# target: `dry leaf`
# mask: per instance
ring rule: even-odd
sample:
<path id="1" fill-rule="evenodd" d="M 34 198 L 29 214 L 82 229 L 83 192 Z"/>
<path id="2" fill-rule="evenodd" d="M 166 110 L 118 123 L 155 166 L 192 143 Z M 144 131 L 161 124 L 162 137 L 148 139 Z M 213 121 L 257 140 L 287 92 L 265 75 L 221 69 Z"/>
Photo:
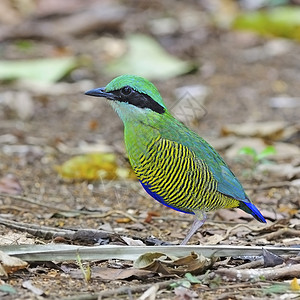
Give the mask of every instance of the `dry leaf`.
<path id="1" fill-rule="evenodd" d="M 64 163 L 60 166 L 55 167 L 56 170 L 63 178 L 73 180 L 90 180 L 105 179 L 130 178 L 134 178 L 132 169 L 121 168 L 117 166 L 117 162 L 116 155 L 112 153 L 89 153 L 87 154 L 79 155 L 73 157 Z"/>
<path id="2" fill-rule="evenodd" d="M 44 291 L 32 285 L 32 282 L 29 280 L 27 280 L 23 282 L 22 285 L 25 288 L 29 290 L 35 294 L 35 295 L 39 295 L 40 296 L 44 294 Z"/>
<path id="3" fill-rule="evenodd" d="M 155 300 L 156 298 L 157 291 L 159 290 L 159 286 L 160 285 L 156 284 L 152 286 L 143 293 L 138 299 L 139 300 Z"/>
<path id="4" fill-rule="evenodd" d="M 139 269 L 152 271 L 166 275 L 176 274 L 181 275 L 187 273 L 198 274 L 203 273 L 206 269 L 212 265 L 212 260 L 193 252 L 189 255 L 183 258 L 179 258 L 162 253 L 153 253 L 149 252 L 142 255 L 134 262 L 134 267 Z"/>
<path id="5" fill-rule="evenodd" d="M 224 240 L 225 236 L 223 235 L 218 234 L 214 234 L 214 235 L 207 237 L 206 236 L 205 244 L 208 245 L 215 245 Z"/>
<path id="6" fill-rule="evenodd" d="M 123 236 L 121 237 L 122 239 L 127 245 L 132 246 L 147 246 L 140 240 L 135 240 L 129 237 Z"/>
<path id="7" fill-rule="evenodd" d="M 294 291 L 300 291 L 300 286 L 298 282 L 298 280 L 299 279 L 295 278 L 291 281 L 290 286 L 291 290 Z"/>
<path id="8" fill-rule="evenodd" d="M 0 264 L 2 271 L 4 270 L 7 274 L 15 272 L 21 269 L 23 269 L 27 267 L 28 263 L 16 257 L 12 257 L 1 251 L 0 252 Z M 3 275 L 5 275 L 4 273 Z"/>
<path id="9" fill-rule="evenodd" d="M 273 140 L 277 140 L 280 139 L 283 133 L 284 129 L 287 125 L 285 122 L 275 121 L 271 121 L 269 122 L 264 122 L 258 123 L 260 122 L 253 123 L 233 124 L 227 125 L 222 128 L 222 134 L 225 135 L 233 134 L 238 136 L 247 137 L 256 137 L 265 138 Z"/>
<path id="10" fill-rule="evenodd" d="M 141 270 L 137 270 L 133 268 L 126 269 L 122 269 L 102 268 L 92 268 L 92 277 L 95 278 L 99 278 L 103 280 L 118 280 L 127 279 L 133 276 L 136 278 L 147 277 L 150 273 L 149 271 Z"/>
<path id="11" fill-rule="evenodd" d="M 293 178 L 300 178 L 300 166 L 296 167 L 290 164 L 278 164 L 274 165 L 268 164 L 262 164 L 257 167 L 257 171 L 263 174 L 283 180 L 289 180 Z"/>
<path id="12" fill-rule="evenodd" d="M 269 251 L 264 248 L 261 250 L 263 251 L 264 267 L 273 267 L 280 264 L 284 263 L 284 259 L 277 255 Z"/>

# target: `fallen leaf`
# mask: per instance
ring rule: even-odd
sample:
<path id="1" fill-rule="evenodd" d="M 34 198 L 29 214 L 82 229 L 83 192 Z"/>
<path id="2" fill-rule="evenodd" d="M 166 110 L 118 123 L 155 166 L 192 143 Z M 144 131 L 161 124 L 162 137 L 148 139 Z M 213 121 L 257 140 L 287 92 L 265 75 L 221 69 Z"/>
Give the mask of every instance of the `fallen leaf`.
<path id="1" fill-rule="evenodd" d="M 287 293 L 288 289 L 288 286 L 285 284 L 274 284 L 270 286 L 263 289 L 261 290 L 266 294 L 271 294 L 269 295 L 276 294 L 283 294 Z"/>
<path id="2" fill-rule="evenodd" d="M 139 300 L 155 300 L 156 298 L 157 292 L 159 289 L 159 285 L 157 284 L 155 284 L 152 286 L 143 293 L 138 299 Z"/>
<path id="3" fill-rule="evenodd" d="M 134 172 L 131 168 L 122 168 L 117 165 L 117 159 L 115 154 L 111 153 L 88 153 L 73 157 L 64 163 L 60 166 L 55 166 L 55 169 L 59 174 L 62 178 L 70 180 L 89 180 L 106 179 L 110 180 L 115 179 L 136 179 Z"/>
<path id="4" fill-rule="evenodd" d="M 12 257 L 1 251 L 0 252 L 0 265 L 2 268 L 7 274 L 16 272 L 18 270 L 26 268 L 28 265 L 28 263 L 16 257 Z M 3 275 L 5 275 L 4 273 Z"/>
<path id="5" fill-rule="evenodd" d="M 137 270 L 133 268 L 125 269 L 120 269 L 104 268 L 100 268 L 96 267 L 98 268 L 92 268 L 92 277 L 95 278 L 99 278 L 103 280 L 118 280 L 127 279 L 131 277 L 140 278 L 149 276 L 150 273 L 151 275 L 151 272 L 144 270 Z"/>
<path id="6" fill-rule="evenodd" d="M 13 294 L 17 293 L 17 290 L 10 285 L 8 284 L 4 284 L 0 285 L 0 291 L 5 292 L 3 293 Z"/>
<path id="7" fill-rule="evenodd" d="M 208 237 L 206 237 L 205 242 L 205 244 L 210 245 L 215 245 L 224 240 L 224 235 L 216 234 L 213 235 Z"/>
<path id="8" fill-rule="evenodd" d="M 57 81 L 64 76 L 74 68 L 76 67 L 77 63 L 77 59 L 74 57 L 62 57 L 58 58 L 48 58 L 32 60 L 28 60 L 0 61 L 0 80 L 26 79 L 31 80 L 37 81 L 48 82 L 52 83 Z"/>
<path id="9" fill-rule="evenodd" d="M 291 281 L 290 285 L 290 289 L 293 291 L 300 291 L 300 286 L 298 282 L 298 280 L 299 279 L 295 278 Z"/>
<path id="10" fill-rule="evenodd" d="M 124 236 L 121 237 L 122 239 L 127 245 L 132 246 L 147 246 L 140 240 L 135 240 L 131 238 Z"/>
<path id="11" fill-rule="evenodd" d="M 290 164 L 275 164 L 277 165 L 269 164 L 262 164 L 257 166 L 257 171 L 262 174 L 269 176 L 273 178 L 277 178 L 283 180 L 289 180 L 293 178 L 296 179 L 296 178 L 300 179 L 300 167 L 296 167 Z"/>
<path id="12" fill-rule="evenodd" d="M 188 272 L 194 274 L 199 274 L 205 271 L 212 264 L 212 260 L 204 257 L 193 252 L 189 255 L 183 258 L 179 258 L 162 253 L 153 253 L 149 252 L 142 255 L 134 262 L 134 267 L 138 269 L 147 270 L 154 272 L 160 273 L 166 275 L 175 274 L 180 275 L 184 274 Z"/>
<path id="13" fill-rule="evenodd" d="M 60 166 L 56 166 L 55 168 L 60 175 L 65 179 L 80 180 L 95 180 L 100 178 L 107 179 L 112 179 L 116 177 L 116 171 L 117 167 L 116 160 L 116 156 L 111 153 L 90 153 L 83 155 L 75 156 L 64 163 Z"/>
<path id="14" fill-rule="evenodd" d="M 29 290 L 36 295 L 40 296 L 44 294 L 44 291 L 36 287 L 32 284 L 31 280 L 25 280 L 24 282 L 23 280 L 22 287 L 23 287 Z"/>
<path id="15" fill-rule="evenodd" d="M 300 38 L 298 29 L 300 25 L 300 8 L 293 6 L 279 6 L 271 9 L 244 13 L 237 17 L 233 23 L 233 28 L 241 30 L 250 30 L 266 36 L 276 36 L 293 39 L 300 40 Z"/>
<path id="16" fill-rule="evenodd" d="M 152 38 L 148 36 L 140 34 L 129 35 L 127 39 L 128 51 L 123 56 L 108 63 L 105 68 L 106 72 L 113 76 L 121 74 L 135 74 L 150 79 L 148 80 L 173 78 L 191 71 L 194 67 L 192 63 L 179 60 L 179 59 L 169 54 Z M 152 67 L 154 66 L 160 66 L 158 67 Z"/>
<path id="17" fill-rule="evenodd" d="M 276 255 L 269 251 L 264 248 L 261 250 L 263 251 L 264 267 L 273 267 L 281 264 L 284 263 L 284 259 L 277 255 Z"/>
<path id="18" fill-rule="evenodd" d="M 283 134 L 284 130 L 288 123 L 277 121 L 270 121 L 268 122 L 245 123 L 241 124 L 231 124 L 223 126 L 222 131 L 222 135 L 227 135 L 231 134 L 244 137 L 257 137 L 266 138 L 272 140 L 276 140 L 280 139 Z"/>

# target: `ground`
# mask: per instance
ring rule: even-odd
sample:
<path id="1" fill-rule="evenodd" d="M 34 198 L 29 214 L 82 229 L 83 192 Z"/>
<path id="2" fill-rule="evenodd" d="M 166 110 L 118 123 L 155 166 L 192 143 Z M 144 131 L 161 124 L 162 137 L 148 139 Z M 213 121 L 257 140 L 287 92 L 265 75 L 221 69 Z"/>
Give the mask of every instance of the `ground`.
<path id="1" fill-rule="evenodd" d="M 89 79 L 88 88 L 56 94 L 26 92 L 33 98 L 34 112 L 30 118 L 21 119 L 16 110 L 0 99 L 0 178 L 4 178 L 9 174 L 13 174 L 13 181 L 23 189 L 19 196 L 34 200 L 38 205 L 1 193 L 1 217 L 24 223 L 58 228 L 79 229 L 104 229 L 111 228 L 118 234 L 145 240 L 151 236 L 165 242 L 179 243 L 184 237 L 193 219 L 192 215 L 183 214 L 164 207 L 146 194 L 135 180 L 124 179 L 99 181 L 66 181 L 59 176 L 55 168 L 70 158 L 82 146 L 89 144 L 109 146 L 109 153 L 116 153 L 118 164 L 127 169 L 129 165 L 123 142 L 123 125 L 116 114 L 104 99 L 88 97 L 83 94 L 87 89 L 106 85 L 112 78 L 105 73 L 95 72 L 95 68 L 102 68 L 98 52 L 93 46 L 99 37 L 105 36 L 121 38 L 128 32 L 142 31 L 150 35 L 146 20 L 162 17 L 168 10 L 166 6 L 158 3 L 151 5 L 142 0 L 138 8 L 132 4 L 126 18 L 111 28 L 85 34 L 69 35 L 69 41 L 51 40 L 44 38 L 33 38 L 36 53 L 27 53 L 18 49 L 14 39 L 2 40 L 1 53 L 5 59 L 29 58 L 50 55 L 59 50 L 85 56 L 94 66 L 89 64 L 74 71 L 62 80 L 71 83 Z M 193 28 L 189 31 L 181 29 L 171 34 L 155 36 L 162 46 L 170 53 L 184 60 L 192 60 L 198 69 L 188 74 L 165 80 L 153 80 L 169 108 L 176 102 L 174 92 L 177 87 L 201 84 L 209 88 L 210 92 L 204 103 L 206 114 L 199 120 L 191 125 L 195 131 L 216 146 L 244 186 L 251 199 L 266 217 L 267 225 L 261 224 L 242 212 L 225 210 L 209 213 L 208 220 L 191 240 L 190 244 L 204 244 L 270 246 L 299 246 L 299 186 L 290 184 L 299 174 L 287 178 L 258 174 L 249 160 L 226 157 L 227 147 L 218 145 L 218 140 L 224 140 L 224 127 L 229 124 L 240 124 L 273 121 L 283 121 L 284 127 L 293 126 L 299 130 L 299 106 L 273 108 L 269 99 L 280 96 L 296 97 L 300 94 L 299 75 L 299 60 L 300 48 L 298 42 L 284 41 L 282 45 L 284 52 L 277 54 L 270 43 L 272 39 L 215 27 L 211 23 L 203 21 L 201 32 Z M 118 296 L 108 295 L 112 299 L 126 298 L 131 299 L 130 290 L 151 283 L 159 283 L 178 278 L 170 275 L 132 276 L 125 279 L 105 280 L 95 274 L 98 268 L 130 268 L 133 261 L 91 261 L 92 275 L 90 281 L 85 282 L 76 262 L 52 263 L 32 263 L 27 269 L 18 271 L 2 278 L 1 282 L 13 286 L 17 293 L 11 294 L 0 291 L 1 299 L 39 299 L 46 296 L 51 299 L 62 299 L 69 296 L 79 299 L 79 295 L 117 289 L 124 286 L 128 287 L 128 291 Z M 208 280 L 193 285 L 190 289 L 198 294 L 201 299 L 248 299 L 249 294 L 256 298 L 277 298 L 276 294 L 263 292 L 267 286 L 293 279 L 288 276 L 249 283 L 243 282 Z M 37 244 L 56 242 L 75 243 L 70 241 L 35 236 L 1 225 L 1 232 L 7 244 L 20 244 L 22 236 L 27 243 L 32 237 Z M 250 261 L 245 258 L 228 257 L 223 259 L 210 269 L 212 273 L 223 267 L 233 268 Z M 157 295 L 157 299 L 192 299 L 198 296 L 174 294 L 174 290 L 164 286 Z M 0 87 L 2 100 L 5 92 L 20 93 L 27 89 L 15 82 L 2 81 Z M 191 12 L 198 6 L 192 1 L 185 7 L 177 3 L 169 9 L 169 16 L 175 16 L 177 11 Z M 81 214 L 68 217 L 62 214 L 62 210 L 81 210 L 102 214 L 102 218 Z M 278 141 L 300 147 L 299 132 L 283 138 Z M 284 163 L 297 166 L 300 157 L 289 156 L 275 160 L 276 164 Z M 21 285 L 28 280 L 43 291 L 42 296 Z M 293 232 L 290 236 L 277 232 L 283 229 Z M 267 145 L 276 142 L 266 138 Z M 145 220 L 150 213 L 151 217 L 148 224 Z M 233 227 L 245 223 L 246 227 Z M 128 219 L 128 213 L 135 221 Z"/>

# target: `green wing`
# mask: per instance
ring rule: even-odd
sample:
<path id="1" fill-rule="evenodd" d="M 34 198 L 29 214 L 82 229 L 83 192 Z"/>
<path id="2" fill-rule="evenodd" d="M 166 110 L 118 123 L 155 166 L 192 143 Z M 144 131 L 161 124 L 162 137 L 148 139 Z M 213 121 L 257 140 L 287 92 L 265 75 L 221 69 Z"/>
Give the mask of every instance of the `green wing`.
<path id="1" fill-rule="evenodd" d="M 172 117 L 173 122 L 168 125 L 170 126 L 164 126 L 162 131 L 160 130 L 162 137 L 169 140 L 178 142 L 183 145 L 187 147 L 194 153 L 196 157 L 201 163 L 206 165 L 212 173 L 214 177 L 218 183 L 217 188 L 218 191 L 223 194 L 245 202 L 250 202 L 242 186 L 238 180 L 221 157 L 211 145 L 210 145 L 203 139 L 184 125 Z"/>

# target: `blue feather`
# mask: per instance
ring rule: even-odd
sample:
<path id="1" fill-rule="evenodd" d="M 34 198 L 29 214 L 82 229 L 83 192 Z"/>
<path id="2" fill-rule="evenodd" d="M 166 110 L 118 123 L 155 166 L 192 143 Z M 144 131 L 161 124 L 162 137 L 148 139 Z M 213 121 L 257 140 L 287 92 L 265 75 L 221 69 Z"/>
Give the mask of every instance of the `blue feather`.
<path id="1" fill-rule="evenodd" d="M 255 205 L 249 202 L 240 202 L 239 208 L 250 214 L 257 220 L 264 223 L 267 223 L 263 216 L 262 215 L 256 207 Z"/>
<path id="2" fill-rule="evenodd" d="M 151 190 L 151 185 L 144 183 L 140 180 L 139 180 L 146 192 L 156 200 L 162 204 L 175 210 L 186 213 L 190 214 L 194 214 L 194 212 L 181 209 L 173 206 L 165 202 L 163 198 L 159 195 Z"/>

